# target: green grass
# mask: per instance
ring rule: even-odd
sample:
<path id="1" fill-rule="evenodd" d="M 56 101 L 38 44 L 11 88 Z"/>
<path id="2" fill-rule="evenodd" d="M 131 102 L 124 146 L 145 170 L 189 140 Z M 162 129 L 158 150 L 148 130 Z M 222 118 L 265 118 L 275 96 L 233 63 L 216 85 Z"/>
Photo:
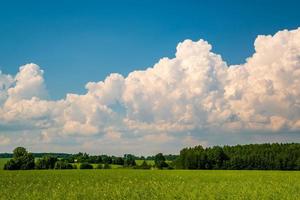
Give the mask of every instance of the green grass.
<path id="1" fill-rule="evenodd" d="M 9 159 L 10 161 L 10 158 L 0 158 L 0 170 L 3 170 L 3 168 L 5 164 Z"/>
<path id="2" fill-rule="evenodd" d="M 145 200 L 150 199 L 225 199 L 253 199 L 257 200 L 266 199 L 299 199 L 300 193 L 300 172 L 268 171 L 215 171 L 211 170 L 203 171 L 179 170 L 139 170 L 113 169 L 111 170 L 64 170 L 6 171 L 0 171 L 0 199 L 20 199 L 24 200 L 31 199 L 114 199 L 141 199 Z"/>

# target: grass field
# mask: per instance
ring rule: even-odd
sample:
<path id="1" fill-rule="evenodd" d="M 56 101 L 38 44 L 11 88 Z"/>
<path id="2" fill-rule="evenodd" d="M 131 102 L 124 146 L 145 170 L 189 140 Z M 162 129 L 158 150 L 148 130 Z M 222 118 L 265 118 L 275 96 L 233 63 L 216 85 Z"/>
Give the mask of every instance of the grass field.
<path id="1" fill-rule="evenodd" d="M 10 161 L 10 158 L 0 158 L 0 170 L 2 170 L 5 164 L 9 159 Z"/>
<path id="2" fill-rule="evenodd" d="M 0 200 L 15 199 L 115 199 L 216 199 L 299 199 L 300 193 L 300 172 L 268 171 L 212 171 L 170 170 L 139 170 L 114 169 L 110 170 L 46 170 L 24 171 L 0 171 Z"/>

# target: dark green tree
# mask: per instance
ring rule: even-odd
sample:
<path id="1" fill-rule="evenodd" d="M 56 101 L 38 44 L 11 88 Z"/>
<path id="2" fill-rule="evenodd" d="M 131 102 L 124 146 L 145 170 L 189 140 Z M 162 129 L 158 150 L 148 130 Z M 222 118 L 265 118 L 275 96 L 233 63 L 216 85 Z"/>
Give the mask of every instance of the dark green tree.
<path id="1" fill-rule="evenodd" d="M 55 165 L 55 164 L 58 160 L 57 157 L 52 156 L 48 155 L 44 156 L 42 158 L 38 159 L 35 165 L 35 168 L 38 169 L 54 169 Z"/>
<path id="2" fill-rule="evenodd" d="M 300 170 L 300 144 L 290 143 L 292 144 L 281 144 L 275 143 L 273 144 L 253 144 L 247 145 L 225 146 L 223 147 L 217 146 L 210 148 L 210 147 L 205 149 L 200 146 L 197 146 L 193 148 L 185 148 L 180 151 L 180 156 L 176 159 L 175 164 L 176 168 L 191 169 L 245 169 L 268 170 Z"/>
<path id="3" fill-rule="evenodd" d="M 157 153 L 159 154 L 156 154 L 154 159 L 155 163 L 155 165 L 158 169 L 162 169 L 168 167 L 168 164 L 165 162 L 166 160 L 162 153 Z"/>
<path id="4" fill-rule="evenodd" d="M 73 169 L 73 166 L 69 163 L 65 161 L 61 160 L 58 160 L 55 164 L 54 169 L 61 169 L 59 170 L 66 169 Z"/>
<path id="5" fill-rule="evenodd" d="M 107 163 L 105 163 L 103 167 L 103 169 L 111 169 L 111 165 Z"/>
<path id="6" fill-rule="evenodd" d="M 35 164 L 34 162 L 34 158 L 32 154 L 27 152 L 27 150 L 23 147 L 18 147 L 14 149 L 13 154 L 13 158 L 7 162 L 5 166 L 4 165 L 4 169 L 9 170 L 25 170 L 34 169 Z"/>
<path id="7" fill-rule="evenodd" d="M 124 157 L 124 167 L 131 167 L 136 166 L 135 157 L 134 155 L 130 154 L 125 154 Z"/>
<path id="8" fill-rule="evenodd" d="M 80 165 L 80 169 L 93 169 L 93 166 L 91 164 L 87 163 L 83 163 L 81 164 Z"/>
<path id="9" fill-rule="evenodd" d="M 96 167 L 96 169 L 103 169 L 103 165 L 102 164 L 98 164 Z"/>
<path id="10" fill-rule="evenodd" d="M 118 165 L 124 165 L 124 159 L 121 157 L 115 157 L 114 156 L 113 161 L 112 163 Z"/>
<path id="11" fill-rule="evenodd" d="M 14 159 L 11 159 L 8 161 L 7 162 L 4 166 L 4 170 L 19 170 L 19 168 L 16 163 Z"/>

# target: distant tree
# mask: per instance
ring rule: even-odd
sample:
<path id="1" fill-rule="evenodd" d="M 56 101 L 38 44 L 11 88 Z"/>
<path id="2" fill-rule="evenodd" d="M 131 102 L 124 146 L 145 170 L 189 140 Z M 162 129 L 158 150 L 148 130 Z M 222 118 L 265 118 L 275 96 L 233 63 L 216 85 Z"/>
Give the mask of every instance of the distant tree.
<path id="1" fill-rule="evenodd" d="M 91 163 L 101 163 L 102 161 L 102 157 L 100 156 L 89 156 L 88 162 Z"/>
<path id="2" fill-rule="evenodd" d="M 125 154 L 124 157 L 124 167 L 131 167 L 136 166 L 135 157 L 134 155 L 130 154 Z"/>
<path id="3" fill-rule="evenodd" d="M 73 166 L 69 163 L 65 161 L 58 160 L 55 164 L 54 169 L 73 169 Z"/>
<path id="4" fill-rule="evenodd" d="M 96 167 L 96 169 L 103 169 L 103 168 L 102 164 L 98 164 Z"/>
<path id="5" fill-rule="evenodd" d="M 165 159 L 169 161 L 173 161 L 177 159 L 179 156 L 178 155 L 174 155 L 170 154 L 168 155 L 164 155 Z"/>
<path id="6" fill-rule="evenodd" d="M 102 155 L 102 161 L 103 163 L 112 164 L 112 158 L 111 157 L 106 155 Z"/>
<path id="7" fill-rule="evenodd" d="M 86 153 L 79 152 L 79 153 L 72 155 L 72 160 L 73 158 L 74 162 L 80 162 L 78 163 L 87 162 L 89 161 L 89 155 Z"/>
<path id="8" fill-rule="evenodd" d="M 35 165 L 35 168 L 38 169 L 54 169 L 55 165 L 55 164 L 58 160 L 57 157 L 52 156 L 48 155 L 44 156 L 42 158 L 38 159 Z"/>
<path id="9" fill-rule="evenodd" d="M 80 169 L 93 169 L 93 166 L 91 164 L 87 163 L 83 163 L 81 164 L 80 165 Z"/>
<path id="10" fill-rule="evenodd" d="M 13 156 L 13 154 L 11 153 L 0 153 L 0 158 L 12 158 Z"/>
<path id="11" fill-rule="evenodd" d="M 23 147 L 18 147 L 14 149 L 13 154 L 13 158 L 7 162 L 5 166 L 4 165 L 4 169 L 9 170 L 25 170 L 34 169 L 35 164 L 34 162 L 34 158 L 32 154 L 27 152 L 27 150 Z"/>
<path id="12" fill-rule="evenodd" d="M 23 157 L 21 156 L 26 156 L 28 154 L 27 150 L 23 147 L 18 147 L 14 149 L 13 152 L 13 158 L 17 159 L 18 158 Z"/>
<path id="13" fill-rule="evenodd" d="M 124 165 L 124 159 L 121 157 L 115 157 L 114 156 L 113 161 L 112 163 L 118 165 Z"/>
<path id="14" fill-rule="evenodd" d="M 226 161 L 228 159 L 227 155 L 226 155 L 221 147 L 217 146 L 216 146 L 212 148 L 210 148 L 208 149 L 207 154 L 208 158 L 210 161 L 210 163 L 214 169 L 221 169 L 224 161 Z"/>
<path id="15" fill-rule="evenodd" d="M 252 169 L 261 170 L 259 169 L 268 170 L 300 170 L 300 144 L 290 143 L 292 144 L 281 144 L 275 143 L 273 144 L 257 144 L 243 145 L 229 146 L 219 147 L 221 146 L 210 147 L 205 149 L 201 146 L 197 146 L 192 148 L 185 148 L 180 151 L 180 156 L 176 159 L 175 164 L 176 168 L 191 169 Z"/>
<path id="16" fill-rule="evenodd" d="M 4 170 L 19 170 L 19 168 L 16 163 L 14 159 L 11 159 L 8 161 L 7 162 L 4 166 Z"/>
<path id="17" fill-rule="evenodd" d="M 158 169 L 162 169 L 169 166 L 168 165 L 165 161 L 166 161 L 166 160 L 162 153 L 157 153 L 159 154 L 156 154 L 154 159 L 155 163 L 155 165 Z"/>
<path id="18" fill-rule="evenodd" d="M 107 163 L 105 163 L 103 167 L 103 169 L 111 169 L 111 165 L 110 165 Z"/>
<path id="19" fill-rule="evenodd" d="M 16 160 L 19 161 L 20 165 L 20 169 L 23 170 L 27 170 L 34 169 L 35 165 L 34 158 L 32 154 L 30 153 L 26 154 L 28 155 L 23 156 Z"/>

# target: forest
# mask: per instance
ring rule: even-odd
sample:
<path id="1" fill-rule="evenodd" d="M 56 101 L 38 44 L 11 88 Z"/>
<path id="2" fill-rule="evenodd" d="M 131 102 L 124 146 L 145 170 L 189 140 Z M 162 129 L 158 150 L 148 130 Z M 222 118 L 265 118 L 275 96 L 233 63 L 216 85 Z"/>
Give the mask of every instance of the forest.
<path id="1" fill-rule="evenodd" d="M 76 154 L 72 154 L 58 153 L 54 154 L 46 153 L 30 153 L 23 147 L 18 147 L 14 149 L 13 154 L 4 153 L 0 155 L 10 158 L 4 166 L 4 170 L 18 170 L 41 169 L 77 169 L 78 166 L 81 169 L 110 169 L 112 165 L 116 165 L 120 167 L 135 169 L 203 169 L 207 170 L 211 169 L 236 170 L 300 170 L 300 144 L 296 143 L 283 144 L 281 143 L 275 143 L 271 144 L 253 144 L 245 145 L 205 147 L 198 146 L 182 149 L 179 155 L 164 155 L 161 153 L 151 156 L 146 157 L 142 156 L 137 156 L 130 154 L 124 154 L 124 156 L 92 155 L 80 152 Z M 152 164 L 148 162 L 153 160 Z M 142 162 L 137 163 L 138 160 Z"/>
<path id="2" fill-rule="evenodd" d="M 284 144 L 272 143 L 274 144 L 253 144 L 247 145 L 225 146 L 221 147 L 217 146 L 206 148 L 201 147 L 203 146 L 198 146 L 191 148 L 185 148 L 180 151 L 180 155 L 176 161 L 176 168 L 189 169 L 231 169 L 238 170 L 242 169 L 249 170 L 300 170 L 300 144 L 296 143 Z"/>

